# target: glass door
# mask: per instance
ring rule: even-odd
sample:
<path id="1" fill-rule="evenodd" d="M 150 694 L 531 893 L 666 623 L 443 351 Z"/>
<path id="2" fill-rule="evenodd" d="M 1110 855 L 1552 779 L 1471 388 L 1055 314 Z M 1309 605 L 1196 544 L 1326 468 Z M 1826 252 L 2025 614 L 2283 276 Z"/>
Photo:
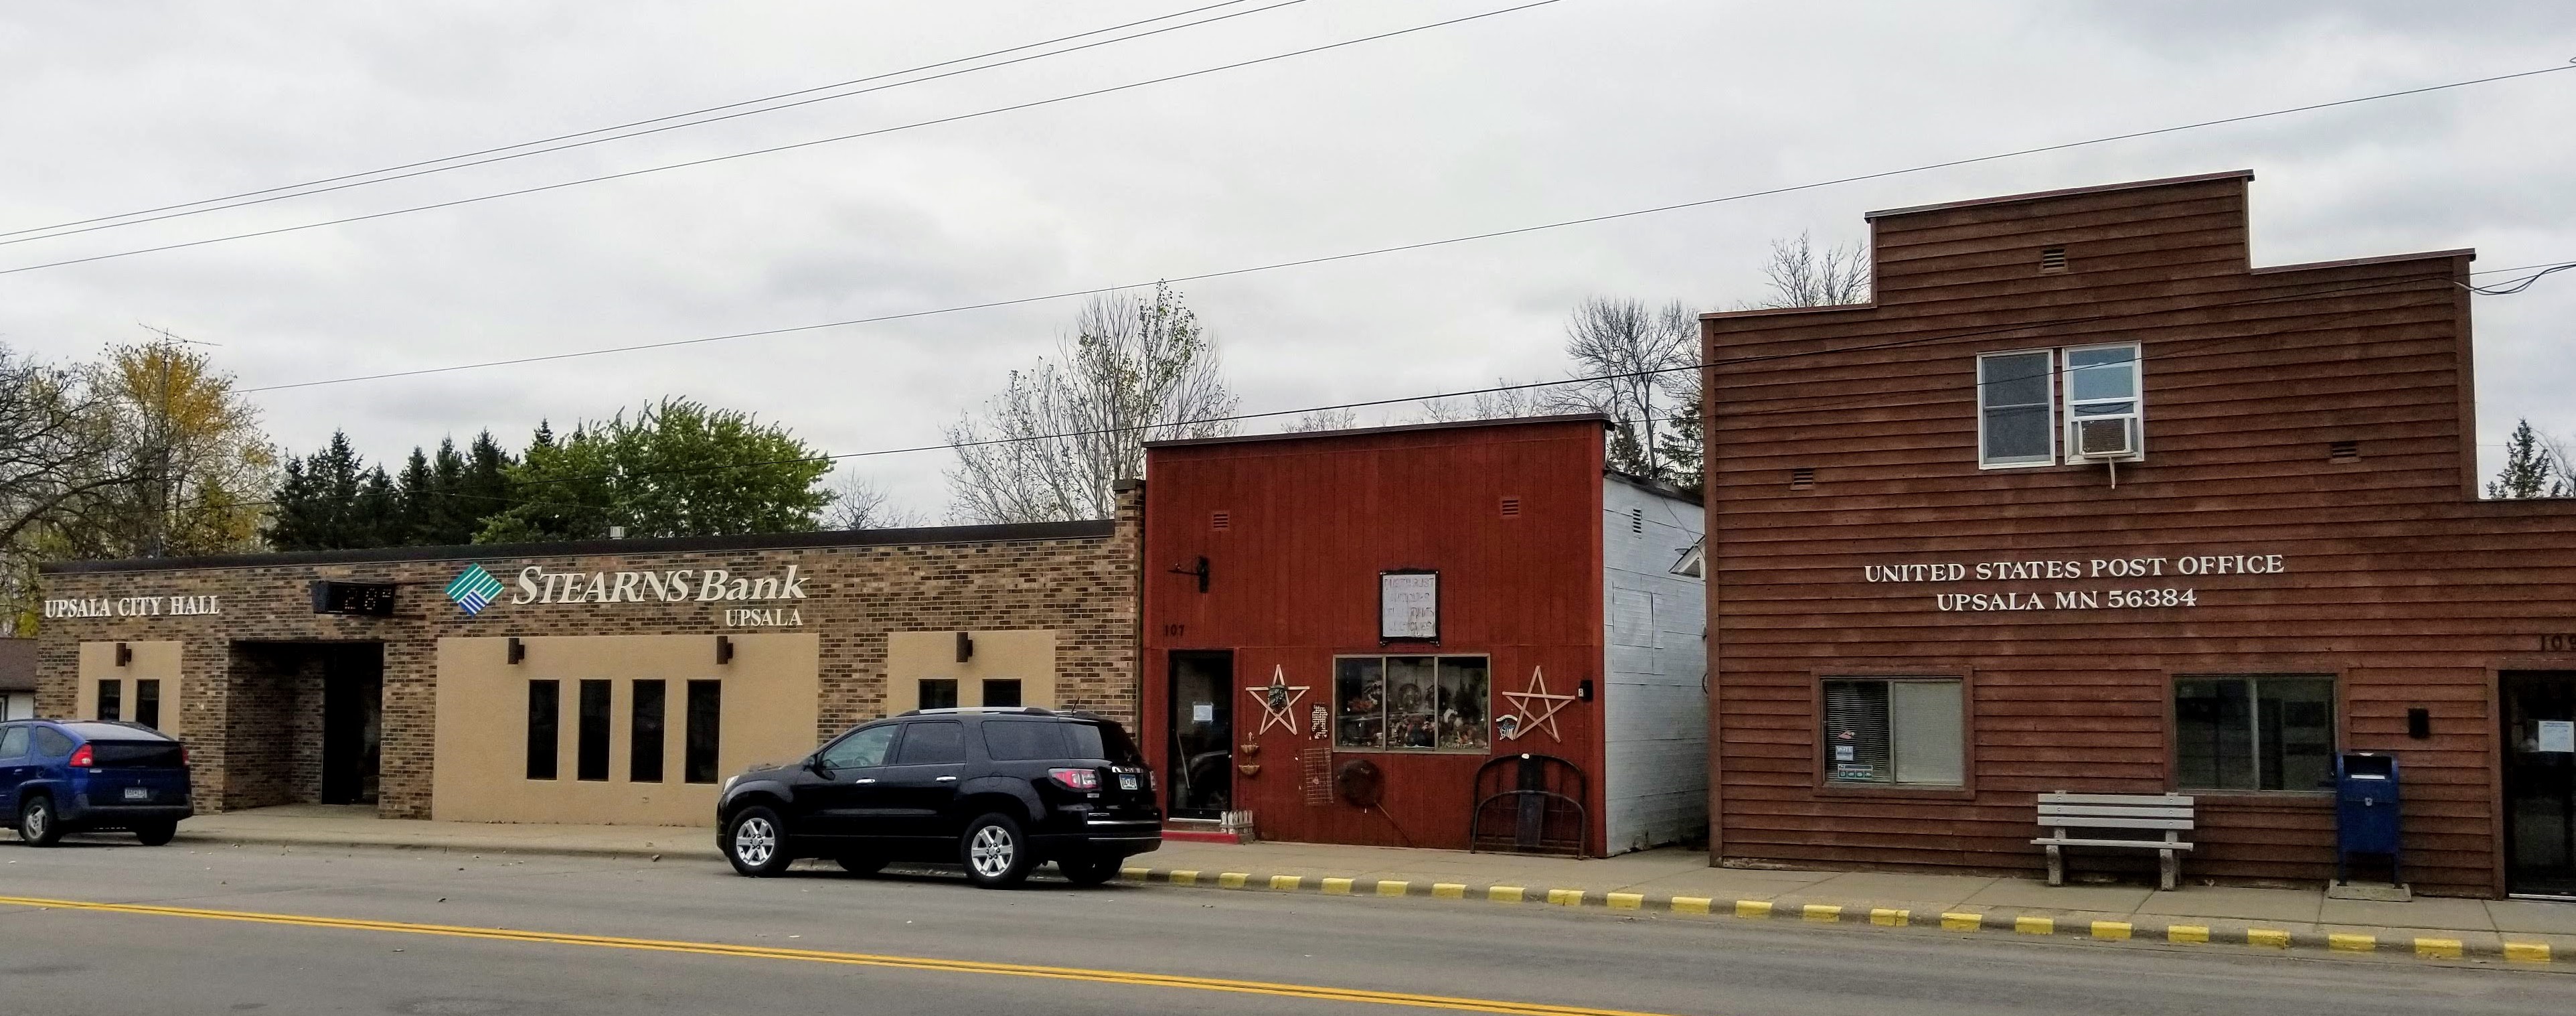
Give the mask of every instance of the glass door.
<path id="1" fill-rule="evenodd" d="M 1230 806 L 1233 768 L 1231 710 L 1234 692 L 1233 654 L 1227 651 L 1177 651 L 1170 653 L 1170 742 L 1167 758 L 1168 814 L 1173 818 L 1219 819 Z"/>
<path id="2" fill-rule="evenodd" d="M 2507 884 L 2510 893 L 2576 897 L 2576 672 L 2525 672 L 2502 675 Z"/>

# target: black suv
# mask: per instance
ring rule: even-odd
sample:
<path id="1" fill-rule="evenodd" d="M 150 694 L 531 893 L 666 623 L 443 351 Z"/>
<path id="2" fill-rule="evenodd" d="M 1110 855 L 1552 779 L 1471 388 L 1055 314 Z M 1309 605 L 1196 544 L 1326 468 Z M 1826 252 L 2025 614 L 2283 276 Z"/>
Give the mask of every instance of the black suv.
<path id="1" fill-rule="evenodd" d="M 793 765 L 756 768 L 726 781 L 718 799 L 718 846 L 741 875 L 778 875 L 797 857 L 829 857 L 851 872 L 870 873 L 893 861 L 962 862 L 974 884 L 992 889 L 1018 884 L 1038 865 L 1052 859 L 1066 878 L 1078 884 L 1099 884 L 1115 876 L 1124 858 L 1160 847 L 1162 814 L 1155 802 L 1151 775 L 1135 745 L 1117 723 L 1085 714 L 1015 708 L 919 710 L 854 728 Z"/>

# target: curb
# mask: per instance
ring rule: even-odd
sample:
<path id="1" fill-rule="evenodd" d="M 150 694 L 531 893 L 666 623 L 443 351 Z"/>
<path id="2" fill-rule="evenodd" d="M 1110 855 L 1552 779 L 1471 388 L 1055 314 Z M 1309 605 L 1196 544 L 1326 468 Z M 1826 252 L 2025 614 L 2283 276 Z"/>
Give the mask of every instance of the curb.
<path id="1" fill-rule="evenodd" d="M 1995 932 L 2116 942 L 2140 942 L 2347 954 L 2408 954 L 2425 959 L 2491 958 L 2515 964 L 2545 965 L 2576 960 L 2576 955 L 2556 955 L 2548 942 L 2506 940 L 2495 946 L 2452 938 L 2296 931 L 2263 927 L 2098 920 L 2006 911 L 1919 913 L 1913 910 L 1759 900 L 1734 900 L 1505 885 L 1472 886 L 1468 884 L 1128 867 L 1119 876 L 1129 882 L 1265 892 L 1293 892 L 1333 896 L 1475 900 L 1507 905 L 1538 904 L 1688 915 L 1870 927 L 1935 927 L 1954 932 Z"/>
<path id="2" fill-rule="evenodd" d="M 338 838 L 249 833 L 192 835 L 183 829 L 173 845 L 209 847 L 234 846 L 279 846 L 330 849 L 381 849 L 414 852 L 434 852 L 451 854 L 602 857 L 655 861 L 677 859 L 722 861 L 724 857 L 711 846 L 625 847 L 514 843 L 452 843 L 397 839 Z"/>

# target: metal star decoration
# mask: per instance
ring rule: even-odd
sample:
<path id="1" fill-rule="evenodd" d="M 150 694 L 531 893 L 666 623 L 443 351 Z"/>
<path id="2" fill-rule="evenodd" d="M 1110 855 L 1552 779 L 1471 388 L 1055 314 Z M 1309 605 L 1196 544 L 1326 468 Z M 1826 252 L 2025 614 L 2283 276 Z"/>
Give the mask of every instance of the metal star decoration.
<path id="1" fill-rule="evenodd" d="M 1514 703 L 1516 710 L 1509 716 L 1519 722 L 1504 726 L 1502 733 L 1506 739 L 1514 740 L 1543 726 L 1552 740 L 1562 741 L 1562 737 L 1554 721 L 1555 715 L 1568 704 L 1576 700 L 1577 696 L 1570 694 L 1550 694 L 1544 678 L 1543 667 L 1534 668 L 1529 688 L 1522 692 L 1503 691 L 1502 695 Z M 1543 703 L 1542 711 L 1533 711 L 1533 702 Z"/>
<path id="2" fill-rule="evenodd" d="M 1244 688 L 1245 693 L 1254 697 L 1264 713 L 1254 735 L 1259 736 L 1275 725 L 1286 729 L 1293 735 L 1299 730 L 1293 709 L 1312 686 L 1293 686 L 1286 683 L 1283 666 L 1275 666 L 1273 676 L 1267 687 Z"/>

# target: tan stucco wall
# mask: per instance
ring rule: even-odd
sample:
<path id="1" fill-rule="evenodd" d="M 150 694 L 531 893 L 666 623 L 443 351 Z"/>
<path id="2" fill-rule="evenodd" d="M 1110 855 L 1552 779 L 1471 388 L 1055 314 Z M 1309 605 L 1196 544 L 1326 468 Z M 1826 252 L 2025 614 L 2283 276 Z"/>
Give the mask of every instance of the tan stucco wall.
<path id="1" fill-rule="evenodd" d="M 109 680 L 120 681 L 121 720 L 134 721 L 138 680 L 158 680 L 160 701 L 158 729 L 173 736 L 182 736 L 181 642 L 175 641 L 127 642 L 132 662 L 124 668 L 116 666 L 116 642 L 82 642 L 79 647 L 74 719 L 97 719 L 99 682 Z"/>
<path id="2" fill-rule="evenodd" d="M 1056 632 L 1052 630 L 1021 630 L 1017 631 L 970 631 L 974 649 L 969 662 L 956 663 L 956 631 L 888 633 L 886 711 L 889 716 L 919 707 L 919 680 L 926 678 L 956 679 L 959 683 L 959 707 L 981 706 L 983 679 L 1016 679 L 1022 682 L 1022 706 L 1057 707 L 1055 667 Z"/>
<path id="3" fill-rule="evenodd" d="M 719 784 L 685 784 L 686 681 L 716 679 L 723 682 L 718 778 L 737 774 L 754 763 L 793 760 L 813 749 L 819 716 L 820 637 L 813 634 L 730 635 L 735 650 L 730 664 L 718 665 L 715 635 L 524 637 L 525 659 L 514 666 L 507 661 L 508 638 L 441 638 L 437 644 L 436 768 L 432 780 L 432 818 L 457 821 L 711 826 Z M 629 782 L 633 680 L 666 680 L 663 783 Z M 609 780 L 585 781 L 575 779 L 578 747 L 578 681 L 607 679 L 612 682 Z M 562 681 L 557 779 L 526 779 L 527 685 L 533 679 Z"/>

